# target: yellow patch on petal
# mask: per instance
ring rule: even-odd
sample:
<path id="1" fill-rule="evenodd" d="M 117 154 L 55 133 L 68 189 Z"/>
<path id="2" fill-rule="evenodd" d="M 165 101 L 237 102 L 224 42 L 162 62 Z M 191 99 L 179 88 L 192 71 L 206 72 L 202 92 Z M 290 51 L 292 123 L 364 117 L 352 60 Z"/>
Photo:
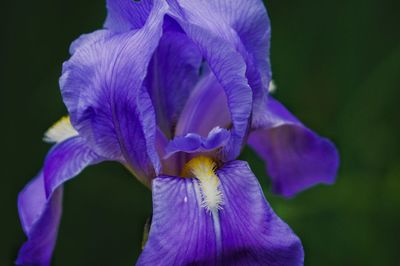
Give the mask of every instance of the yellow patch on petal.
<path id="1" fill-rule="evenodd" d="M 59 143 L 67 139 L 78 135 L 78 133 L 73 127 L 70 121 L 70 117 L 68 116 L 64 116 L 52 126 L 45 132 L 43 140 L 46 142 L 51 143 Z"/>
<path id="2" fill-rule="evenodd" d="M 220 182 L 218 177 L 215 173 L 216 167 L 216 163 L 211 158 L 203 156 L 199 156 L 190 160 L 184 167 L 182 173 L 182 177 L 195 177 L 199 182 L 203 200 L 201 204 L 203 208 L 204 207 L 208 210 L 212 212 L 216 211 L 221 208 L 221 206 L 223 203 L 222 197 L 222 193 L 219 189 Z"/>

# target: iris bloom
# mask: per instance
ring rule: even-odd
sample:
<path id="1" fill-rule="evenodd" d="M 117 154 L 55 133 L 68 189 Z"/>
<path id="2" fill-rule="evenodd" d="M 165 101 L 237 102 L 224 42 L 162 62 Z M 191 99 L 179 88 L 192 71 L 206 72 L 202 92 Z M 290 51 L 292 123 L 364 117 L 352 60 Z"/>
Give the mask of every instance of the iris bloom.
<path id="1" fill-rule="evenodd" d="M 64 64 L 60 85 L 63 99 L 69 113 L 46 133 L 45 141 L 54 143 L 38 176 L 29 183 L 19 195 L 18 204 L 22 225 L 28 239 L 21 249 L 16 263 L 23 265 L 49 265 L 54 247 L 61 214 L 63 183 L 76 176 L 86 167 L 106 160 L 120 162 L 144 184 L 153 190 L 153 215 L 148 239 L 137 265 L 302 265 L 303 251 L 300 240 L 274 212 L 266 201 L 258 182 L 246 162 L 235 160 L 247 141 L 266 162 L 268 172 L 272 179 L 273 191 L 288 197 L 316 183 L 333 183 L 338 162 L 334 146 L 305 127 L 279 103 L 267 94 L 272 75 L 268 58 L 270 25 L 265 8 L 260 0 L 212 0 L 208 1 L 160 0 L 133 2 L 129 0 L 109 0 L 105 29 L 81 37 L 71 45 L 71 58 Z"/>

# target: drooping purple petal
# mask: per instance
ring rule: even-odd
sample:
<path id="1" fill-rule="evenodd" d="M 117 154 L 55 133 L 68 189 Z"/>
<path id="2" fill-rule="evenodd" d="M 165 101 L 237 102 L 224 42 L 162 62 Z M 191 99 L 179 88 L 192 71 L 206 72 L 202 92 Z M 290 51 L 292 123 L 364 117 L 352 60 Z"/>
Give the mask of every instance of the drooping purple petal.
<path id="1" fill-rule="evenodd" d="M 166 28 L 165 26 L 163 35 L 150 63 L 145 83 L 153 102 L 156 111 L 157 123 L 160 128 L 169 138 L 173 136 L 173 130 L 179 116 L 190 93 L 193 89 L 199 78 L 199 69 L 201 65 L 202 57 L 196 45 L 181 32 L 171 27 Z M 168 25 L 174 22 L 170 19 L 165 18 Z"/>
<path id="2" fill-rule="evenodd" d="M 240 54 L 226 41 L 222 38 L 194 24 L 189 23 L 174 13 L 174 17 L 190 39 L 198 46 L 216 79 L 224 90 L 226 95 L 228 105 L 231 117 L 232 124 L 231 137 L 229 143 L 224 148 L 222 153 L 225 161 L 232 160 L 238 156 L 242 147 L 244 138 L 247 132 L 252 105 L 252 91 L 248 84 L 245 74 L 246 66 Z"/>
<path id="3" fill-rule="evenodd" d="M 266 106 L 266 111 L 264 114 L 262 127 L 254 130 L 250 135 L 248 142 L 253 149 L 265 160 L 268 174 L 271 176 L 273 192 L 289 197 L 303 190 L 319 183 L 330 184 L 334 183 L 337 171 L 339 159 L 337 151 L 334 145 L 327 139 L 321 137 L 306 127 L 276 100 L 269 96 Z"/>
<path id="4" fill-rule="evenodd" d="M 146 75 L 148 64 L 162 34 L 162 23 L 167 7 L 163 1 L 156 1 L 146 23 L 140 30 L 118 34 L 113 34 L 89 45 L 85 45 L 76 50 L 71 59 L 64 64 L 60 85 L 64 101 L 70 114 L 72 124 L 79 133 L 98 154 L 109 159 L 118 160 L 126 164 L 143 183 L 150 184 L 149 178 L 159 171 L 160 163 L 154 147 L 156 129 L 156 125 L 154 109 L 147 91 L 143 86 L 143 81 Z"/>
<path id="5" fill-rule="evenodd" d="M 184 135 L 190 133 L 195 133 L 203 136 L 207 136 L 211 129 L 217 126 L 227 128 L 231 127 L 231 119 L 226 96 L 223 89 L 215 78 L 213 74 L 210 73 L 201 80 L 191 94 L 179 118 L 176 128 L 175 135 Z"/>
<path id="6" fill-rule="evenodd" d="M 46 199 L 44 184 L 44 178 L 41 172 L 34 180 L 29 183 L 19 195 L 18 205 L 21 222 L 28 240 L 24 243 L 19 252 L 18 258 L 15 263 L 18 265 L 30 265 L 47 266 L 51 264 L 51 259 L 57 237 L 58 227 L 60 221 L 62 209 L 62 197 L 63 189 L 61 188 L 57 189 L 49 200 Z"/>
<path id="7" fill-rule="evenodd" d="M 52 253 L 55 245 L 62 209 L 62 184 L 80 173 L 87 166 L 99 162 L 101 159 L 87 146 L 82 138 L 78 137 L 74 137 L 63 142 L 55 146 L 49 153 L 45 161 L 44 167 L 37 177 L 30 182 L 20 193 L 18 199 L 18 206 L 21 223 L 24 231 L 28 239 L 21 248 L 16 263 L 18 265 L 36 265 L 45 266 L 50 265 Z"/>
<path id="8" fill-rule="evenodd" d="M 230 137 L 230 133 L 225 129 L 217 127 L 210 131 L 207 137 L 203 137 L 197 134 L 193 133 L 189 133 L 184 136 L 178 136 L 171 140 L 166 147 L 166 152 L 165 157 L 167 158 L 174 154 L 178 152 L 193 153 L 207 152 L 212 151 L 218 148 L 222 147 L 228 143 Z"/>
<path id="9" fill-rule="evenodd" d="M 271 79 L 271 70 L 269 58 L 270 36 L 270 22 L 262 0 L 237 0 L 233 1 L 225 0 L 201 1 L 170 0 L 170 4 L 173 10 L 188 23 L 200 26 L 207 31 L 219 36 L 236 49 L 240 53 L 246 64 L 246 74 L 249 84 L 253 91 L 253 124 L 258 122 L 258 118 L 263 112 L 265 98 L 267 94 L 269 83 Z"/>
<path id="10" fill-rule="evenodd" d="M 300 240 L 291 230 L 273 211 L 265 199 L 257 180 L 245 162 L 233 161 L 225 164 L 217 173 L 220 180 L 223 200 L 222 208 L 215 216 L 201 206 L 201 195 L 197 179 L 166 176 L 157 177 L 153 182 L 153 217 L 148 241 L 136 265 L 268 265 L 272 266 L 283 265 L 287 266 L 302 265 L 303 261 L 303 250 Z"/>

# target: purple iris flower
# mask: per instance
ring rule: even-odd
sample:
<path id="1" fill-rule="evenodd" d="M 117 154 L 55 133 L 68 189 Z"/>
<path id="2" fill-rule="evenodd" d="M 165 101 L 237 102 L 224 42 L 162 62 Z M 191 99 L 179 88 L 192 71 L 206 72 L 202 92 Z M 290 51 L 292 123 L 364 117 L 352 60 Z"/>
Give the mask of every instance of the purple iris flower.
<path id="1" fill-rule="evenodd" d="M 64 63 L 60 86 L 69 115 L 58 122 L 45 134 L 45 141 L 56 143 L 48 154 L 42 170 L 21 192 L 18 199 L 19 212 L 23 228 L 28 238 L 20 250 L 16 264 L 21 265 L 49 265 L 56 240 L 62 205 L 63 183 L 78 175 L 85 167 L 107 160 L 120 162 L 144 184 L 153 190 L 153 215 L 148 240 L 138 261 L 137 265 L 303 265 L 303 250 L 300 240 L 273 211 L 265 199 L 259 184 L 246 162 L 235 160 L 247 141 L 266 162 L 274 192 L 288 197 L 317 183 L 333 183 L 338 165 L 338 155 L 332 143 L 309 130 L 268 93 L 271 76 L 269 57 L 270 24 L 265 8 L 260 0 L 220 0 L 200 1 L 178 0 L 143 0 L 139 2 L 128 0 L 107 0 L 108 14 L 104 29 L 80 37 L 71 46 L 71 58 Z"/>

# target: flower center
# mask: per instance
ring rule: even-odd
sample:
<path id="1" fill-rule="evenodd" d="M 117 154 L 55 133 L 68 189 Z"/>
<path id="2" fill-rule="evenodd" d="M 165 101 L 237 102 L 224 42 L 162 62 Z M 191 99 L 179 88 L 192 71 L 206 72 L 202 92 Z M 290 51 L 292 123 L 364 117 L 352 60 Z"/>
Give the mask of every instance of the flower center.
<path id="1" fill-rule="evenodd" d="M 202 201 L 201 206 L 205 208 L 209 211 L 214 212 L 222 208 L 221 206 L 223 203 L 222 197 L 222 193 L 219 189 L 220 182 L 218 177 L 215 173 L 216 167 L 216 163 L 211 158 L 203 156 L 199 156 L 190 160 L 183 168 L 181 176 L 186 177 L 192 177 L 196 178 L 199 182 L 200 187 L 202 196 Z"/>

